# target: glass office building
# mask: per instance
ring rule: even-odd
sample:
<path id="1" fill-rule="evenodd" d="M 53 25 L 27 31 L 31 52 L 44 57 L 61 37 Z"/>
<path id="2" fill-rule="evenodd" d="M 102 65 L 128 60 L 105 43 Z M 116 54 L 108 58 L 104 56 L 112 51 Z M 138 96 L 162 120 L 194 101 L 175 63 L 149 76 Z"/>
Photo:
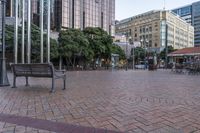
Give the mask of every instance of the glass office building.
<path id="1" fill-rule="evenodd" d="M 55 26 L 57 30 L 64 28 L 78 28 L 83 29 L 86 27 L 98 27 L 102 28 L 106 31 L 111 35 L 114 35 L 115 14 L 115 0 L 58 0 L 60 1 L 55 1 Z"/>
<path id="2" fill-rule="evenodd" d="M 196 41 L 194 41 L 197 46 L 200 46 L 200 2 L 195 2 L 197 3 L 193 3 L 192 6 L 192 23 L 194 27 L 195 31 L 194 29 L 195 40 Z"/>
<path id="3" fill-rule="evenodd" d="M 187 23 L 193 24 L 192 23 L 192 5 L 187 5 L 189 6 L 185 6 L 174 10 L 172 11 L 177 14 L 183 18 L 183 19 L 187 21 Z"/>
<path id="4" fill-rule="evenodd" d="M 196 46 L 200 46 L 200 1 L 198 2 L 193 3 L 189 5 L 188 5 L 178 8 L 172 10 L 173 12 L 177 14 L 182 18 L 185 20 L 187 21 L 185 22 L 192 24 L 190 25 L 194 26 L 194 45 Z"/>
<path id="5" fill-rule="evenodd" d="M 51 29 L 54 31 L 58 31 L 62 29 L 69 28 L 78 28 L 83 29 L 86 27 L 99 27 L 103 29 L 109 33 L 110 35 L 114 36 L 115 14 L 115 0 L 51 0 Z M 40 0 L 31 0 L 32 20 L 33 23 L 39 26 L 40 20 Z M 14 0 L 6 0 L 8 1 L 7 8 L 7 16 L 12 17 L 14 17 L 14 8 Z M 48 0 L 44 0 L 44 28 L 46 27 L 47 9 L 47 4 L 46 4 Z M 19 11 L 19 18 L 21 14 Z M 27 16 L 26 14 L 25 17 Z"/>

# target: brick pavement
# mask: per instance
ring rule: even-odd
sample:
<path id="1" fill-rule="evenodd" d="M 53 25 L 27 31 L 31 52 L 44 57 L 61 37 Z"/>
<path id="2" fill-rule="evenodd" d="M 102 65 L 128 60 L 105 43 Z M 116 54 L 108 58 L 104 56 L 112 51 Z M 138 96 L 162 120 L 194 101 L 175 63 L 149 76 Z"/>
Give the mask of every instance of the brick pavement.
<path id="1" fill-rule="evenodd" d="M 65 91 L 61 90 L 62 86 L 62 81 L 56 81 L 56 93 L 52 94 L 48 93 L 51 86 L 51 79 L 43 79 L 31 78 L 30 83 L 32 87 L 24 87 L 25 82 L 24 78 L 17 79 L 18 88 L 4 87 L 0 89 L 0 113 L 18 116 L 25 116 L 30 118 L 48 120 L 54 122 L 59 122 L 81 126 L 105 129 L 130 133 L 147 133 L 196 133 L 200 132 L 200 84 L 199 80 L 200 76 L 184 75 L 174 74 L 164 70 L 160 70 L 155 72 L 143 71 L 101 71 L 79 72 L 68 72 L 67 84 L 67 88 Z M 6 121 L 0 121 L 0 131 L 9 133 L 14 132 L 48 132 L 52 132 L 22 125 L 20 126 L 17 124 L 6 123 Z M 12 75 L 8 74 L 11 83 L 12 81 Z"/>

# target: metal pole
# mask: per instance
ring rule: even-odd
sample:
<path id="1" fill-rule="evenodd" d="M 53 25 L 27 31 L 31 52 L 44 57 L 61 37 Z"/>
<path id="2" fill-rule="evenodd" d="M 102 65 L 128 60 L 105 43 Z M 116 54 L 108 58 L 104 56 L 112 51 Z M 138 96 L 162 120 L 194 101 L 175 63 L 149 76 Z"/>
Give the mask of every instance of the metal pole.
<path id="1" fill-rule="evenodd" d="M 126 72 L 128 69 L 128 40 L 127 42 L 128 38 L 128 31 L 126 34 Z"/>
<path id="2" fill-rule="evenodd" d="M 134 60 L 135 62 L 134 57 L 134 45 L 133 38 L 131 37 L 129 38 L 131 39 L 130 44 L 132 44 L 133 45 L 132 50 L 132 57 L 133 59 L 132 66 L 133 71 L 135 67 L 135 63 Z"/>
<path id="3" fill-rule="evenodd" d="M 27 29 L 28 27 L 27 32 L 27 36 L 28 34 L 27 41 L 27 63 L 31 63 L 31 53 L 30 55 L 31 51 L 31 0 L 28 0 L 28 20 Z"/>
<path id="4" fill-rule="evenodd" d="M 6 65 L 5 50 L 6 50 L 5 47 L 5 21 L 6 5 L 6 0 L 0 0 L 1 3 L 0 4 L 2 4 L 2 58 L 0 58 L 0 87 L 5 86 L 9 86 L 9 81 L 7 76 Z"/>
<path id="5" fill-rule="evenodd" d="M 44 6 L 44 1 L 42 0 L 40 0 L 40 31 L 41 35 L 40 40 L 40 55 L 41 59 L 40 60 L 42 64 L 43 62 L 43 50 L 44 52 L 43 47 L 43 20 Z"/>
<path id="6" fill-rule="evenodd" d="M 132 63 L 133 67 L 133 71 L 135 68 L 135 57 L 134 52 L 135 54 L 134 49 L 134 43 L 133 45 L 133 53 L 132 51 L 133 57 L 133 65 Z"/>
<path id="7" fill-rule="evenodd" d="M 25 34 L 25 14 L 24 16 L 25 12 L 25 0 L 22 0 L 22 47 L 21 51 L 22 51 L 21 55 L 21 59 L 22 63 L 25 63 L 24 58 L 24 48 Z"/>
<path id="8" fill-rule="evenodd" d="M 145 55 L 145 70 L 147 67 L 147 55 L 146 42 L 146 37 L 144 37 L 144 43 Z"/>
<path id="9" fill-rule="evenodd" d="M 14 62 L 17 63 L 18 63 L 18 4 L 19 0 L 15 0 L 15 30 L 14 43 L 15 43 L 14 48 Z"/>
<path id="10" fill-rule="evenodd" d="M 168 26 L 166 21 L 166 35 L 165 40 L 166 38 L 165 43 L 165 67 L 167 70 L 168 58 L 167 59 L 168 52 Z"/>
<path id="11" fill-rule="evenodd" d="M 48 0 L 47 4 L 48 2 L 48 6 L 47 19 L 47 61 L 49 64 L 50 60 L 50 6 L 51 0 Z"/>

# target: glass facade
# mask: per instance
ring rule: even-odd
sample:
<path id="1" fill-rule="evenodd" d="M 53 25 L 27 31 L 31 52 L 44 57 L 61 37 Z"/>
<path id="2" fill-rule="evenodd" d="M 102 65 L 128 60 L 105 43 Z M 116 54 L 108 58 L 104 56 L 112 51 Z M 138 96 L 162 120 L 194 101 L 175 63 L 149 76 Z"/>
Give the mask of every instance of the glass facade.
<path id="1" fill-rule="evenodd" d="M 195 46 L 200 46 L 200 2 L 196 2 L 194 3 L 193 3 L 190 5 L 179 8 L 172 10 L 173 12 L 177 14 L 182 18 L 185 20 L 186 20 L 187 23 L 189 23 L 194 26 L 194 42 Z"/>
<path id="2" fill-rule="evenodd" d="M 192 7 L 191 5 L 177 9 L 173 10 L 173 12 L 174 12 L 180 16 L 184 16 L 191 15 Z"/>
<path id="3" fill-rule="evenodd" d="M 40 0 L 34 0 L 30 1 L 33 3 L 31 3 L 32 11 L 32 22 L 38 26 L 40 25 Z M 55 23 L 54 12 L 55 1 L 53 0 L 51 0 L 51 29 L 52 29 L 56 28 L 54 27 Z M 47 4 L 48 0 L 44 0 L 44 29 L 48 28 L 47 27 Z"/>
<path id="4" fill-rule="evenodd" d="M 192 24 L 192 5 L 190 5 L 176 9 L 172 10 L 172 11 L 181 17 L 185 20 L 188 21 L 186 22 Z"/>
<path id="5" fill-rule="evenodd" d="M 193 8 L 192 12 L 193 16 L 192 14 L 192 21 L 195 28 L 194 32 L 195 34 L 195 41 L 194 39 L 195 44 L 199 45 L 200 47 L 200 2 L 197 2 L 192 4 L 192 10 Z"/>
<path id="6" fill-rule="evenodd" d="M 160 35 L 161 47 L 165 47 L 166 41 L 166 21 L 164 20 L 162 21 L 161 21 L 160 25 L 161 23 L 160 28 L 161 26 L 160 33 L 161 31 Z"/>
<path id="7" fill-rule="evenodd" d="M 57 23 L 61 23 L 61 28 L 78 28 L 82 29 L 86 27 L 100 27 L 102 28 L 109 33 L 114 35 L 114 29 L 113 31 L 114 26 L 115 16 L 115 0 L 62 0 L 55 2 L 55 11 L 56 13 L 55 18 Z M 56 28 L 59 29 L 60 27 Z M 54 25 L 57 26 L 57 24 Z"/>

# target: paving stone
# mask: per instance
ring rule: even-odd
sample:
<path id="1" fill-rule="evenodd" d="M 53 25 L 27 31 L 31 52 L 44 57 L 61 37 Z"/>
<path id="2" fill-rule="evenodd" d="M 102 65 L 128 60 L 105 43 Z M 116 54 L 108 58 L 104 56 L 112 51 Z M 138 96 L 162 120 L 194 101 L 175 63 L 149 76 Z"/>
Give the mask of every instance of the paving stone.
<path id="1" fill-rule="evenodd" d="M 35 78 L 30 78 L 30 87 L 24 87 L 25 82 L 24 78 L 17 78 L 17 84 L 18 88 L 4 87 L 0 87 L 0 113 L 19 116 L 27 116 L 27 117 L 64 123 L 95 128 L 125 132 L 146 132 L 165 133 L 199 132 L 200 124 L 200 88 L 199 76 L 185 75 L 177 75 L 165 70 L 160 70 L 152 72 L 140 70 L 134 71 L 93 71 L 71 72 L 67 72 L 67 89 L 63 91 L 62 89 L 62 81 L 58 80 L 56 82 L 56 92 L 52 94 L 48 93 L 51 86 L 51 79 L 47 79 L 43 78 L 39 79 Z M 0 132 L 14 132 L 15 130 L 19 132 L 51 132 L 20 125 L 10 123 L 0 122 Z M 11 73 L 7 73 L 11 84 L 13 80 Z"/>

